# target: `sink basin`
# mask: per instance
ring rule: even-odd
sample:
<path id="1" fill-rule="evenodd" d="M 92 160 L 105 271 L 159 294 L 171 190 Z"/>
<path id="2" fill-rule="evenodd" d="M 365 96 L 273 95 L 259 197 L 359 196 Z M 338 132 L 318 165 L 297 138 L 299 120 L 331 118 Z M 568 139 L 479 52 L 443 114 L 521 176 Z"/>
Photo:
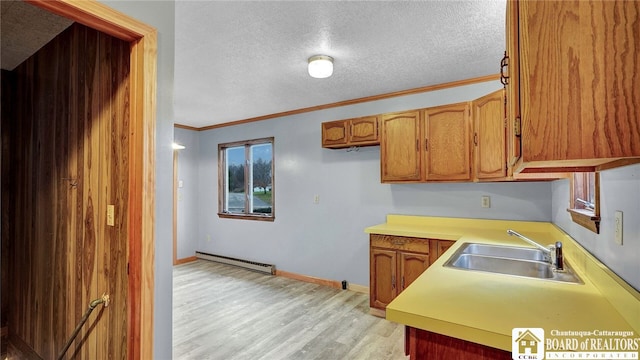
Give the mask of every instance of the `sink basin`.
<path id="1" fill-rule="evenodd" d="M 580 279 L 569 266 L 565 259 L 563 271 L 556 271 L 551 264 L 546 261 L 547 255 L 539 249 L 530 248 L 472 243 L 465 243 L 452 255 L 443 266 L 447 267 L 465 270 L 486 272 L 531 278 L 541 279 L 573 283 L 583 283 Z"/>
<path id="2" fill-rule="evenodd" d="M 452 267 L 489 272 L 539 278 L 549 279 L 553 277 L 554 273 L 552 267 L 546 263 L 538 261 L 520 260 L 507 258 L 468 254 L 461 254 L 449 265 Z"/>
<path id="3" fill-rule="evenodd" d="M 548 256 L 542 251 L 538 249 L 532 248 L 509 246 L 502 246 L 474 243 L 465 243 L 462 248 L 462 254 L 467 254 L 482 255 L 496 257 L 502 257 L 512 259 L 540 261 L 547 261 Z"/>

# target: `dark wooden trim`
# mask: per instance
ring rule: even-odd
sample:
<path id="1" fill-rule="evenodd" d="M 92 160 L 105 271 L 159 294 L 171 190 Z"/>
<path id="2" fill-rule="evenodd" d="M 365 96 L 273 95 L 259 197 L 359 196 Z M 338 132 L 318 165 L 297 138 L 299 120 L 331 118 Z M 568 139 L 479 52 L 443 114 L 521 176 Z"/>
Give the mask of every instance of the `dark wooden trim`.
<path id="1" fill-rule="evenodd" d="M 191 256 L 189 257 L 178 259 L 174 262 L 174 265 L 179 265 L 191 262 L 198 260 L 199 259 L 195 256 Z"/>
<path id="2" fill-rule="evenodd" d="M 306 282 L 317 284 L 334 288 L 341 289 L 341 282 L 339 281 L 332 280 L 319 278 L 300 274 L 285 271 L 281 270 L 276 270 L 275 275 Z"/>
<path id="3" fill-rule="evenodd" d="M 179 123 L 174 123 L 174 128 L 186 129 L 187 130 L 198 131 L 201 129 L 199 128 L 186 125 L 178 124 Z"/>
<path id="4" fill-rule="evenodd" d="M 237 141 L 224 143 L 220 143 L 218 146 L 219 150 L 221 150 L 225 148 L 242 146 L 246 145 L 250 145 L 263 144 L 269 143 L 273 144 L 274 142 L 274 137 L 265 137 L 265 138 Z"/>
<path id="5" fill-rule="evenodd" d="M 385 309 L 381 309 L 370 307 L 369 310 L 369 314 L 375 316 L 383 318 L 386 318 L 386 311 Z"/>
<path id="6" fill-rule="evenodd" d="M 594 172 L 597 166 L 557 166 L 555 167 L 528 167 L 521 170 L 518 174 L 528 174 L 530 173 L 540 175 L 544 174 L 561 173 L 586 172 Z"/>
<path id="7" fill-rule="evenodd" d="M 389 93 L 359 98 L 321 105 L 309 107 L 288 111 L 261 116 L 240 120 L 197 128 L 197 130 L 202 131 L 248 123 L 299 114 L 315 111 L 345 106 L 403 96 L 411 95 L 461 86 L 496 80 L 500 78 L 500 74 L 496 74 L 461 80 L 411 89 Z"/>
<path id="8" fill-rule="evenodd" d="M 24 0 L 27 2 L 50 12 L 75 21 L 89 27 L 128 42 L 134 42 L 144 37 L 149 33 L 156 30 L 149 26 L 96 1 L 83 1 L 85 4 L 76 4 L 76 0 Z"/>
<path id="9" fill-rule="evenodd" d="M 623 158 L 625 159 L 621 159 L 606 163 L 596 166 L 595 171 L 598 171 L 597 172 L 606 170 L 619 167 L 635 164 L 640 163 L 640 158 Z"/>
<path id="10" fill-rule="evenodd" d="M 591 211 L 580 209 L 567 209 L 571 216 L 572 221 L 584 227 L 597 234 L 599 233 L 600 216 L 595 216 Z"/>
<path id="11" fill-rule="evenodd" d="M 249 220 L 264 221 L 271 222 L 275 221 L 275 216 L 252 215 L 244 214 L 219 213 L 218 213 L 218 217 L 221 218 L 233 219 L 242 220 Z"/>
<path id="12" fill-rule="evenodd" d="M 585 189 L 576 189 L 576 176 L 581 176 L 585 178 L 584 182 L 582 186 L 586 187 L 586 181 L 587 173 L 575 173 L 570 178 L 570 191 L 569 208 L 566 210 L 571 214 L 572 221 L 584 227 L 597 234 L 599 234 L 600 216 L 600 179 L 599 172 L 594 172 L 594 192 L 595 206 L 594 210 L 575 208 L 575 201 L 577 194 L 582 194 L 582 196 L 588 191 Z"/>

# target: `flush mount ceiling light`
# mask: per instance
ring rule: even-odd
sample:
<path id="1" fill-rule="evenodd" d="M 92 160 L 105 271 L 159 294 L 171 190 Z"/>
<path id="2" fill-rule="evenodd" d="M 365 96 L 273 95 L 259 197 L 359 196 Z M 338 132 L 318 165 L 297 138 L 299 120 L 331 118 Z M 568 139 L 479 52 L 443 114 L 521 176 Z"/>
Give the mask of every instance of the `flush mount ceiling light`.
<path id="1" fill-rule="evenodd" d="M 318 78 L 326 78 L 331 76 L 333 72 L 333 58 L 329 56 L 325 55 L 316 55 L 308 58 L 308 72 L 311 77 Z"/>

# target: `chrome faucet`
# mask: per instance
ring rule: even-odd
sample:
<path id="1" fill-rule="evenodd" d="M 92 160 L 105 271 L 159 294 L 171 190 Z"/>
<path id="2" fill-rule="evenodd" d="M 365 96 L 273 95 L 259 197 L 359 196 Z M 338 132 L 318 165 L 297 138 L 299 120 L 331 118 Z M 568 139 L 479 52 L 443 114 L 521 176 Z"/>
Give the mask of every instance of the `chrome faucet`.
<path id="1" fill-rule="evenodd" d="M 509 229 L 506 232 L 510 235 L 514 235 L 544 252 L 546 259 L 551 265 L 555 267 L 555 270 L 560 271 L 564 270 L 564 264 L 562 250 L 562 242 L 558 241 L 553 245 L 549 245 L 547 248 L 541 245 L 527 237 L 513 230 Z"/>

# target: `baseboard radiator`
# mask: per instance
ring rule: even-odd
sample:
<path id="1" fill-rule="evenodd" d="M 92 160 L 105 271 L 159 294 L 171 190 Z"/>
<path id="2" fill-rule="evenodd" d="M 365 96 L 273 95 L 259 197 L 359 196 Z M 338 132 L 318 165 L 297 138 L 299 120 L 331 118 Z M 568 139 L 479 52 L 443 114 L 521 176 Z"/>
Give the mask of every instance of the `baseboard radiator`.
<path id="1" fill-rule="evenodd" d="M 264 273 L 274 275 L 276 270 L 275 265 L 262 263 L 240 259 L 233 258 L 224 256 L 211 254 L 200 252 L 196 252 L 196 258 L 203 259 L 226 264 L 237 266 Z"/>

